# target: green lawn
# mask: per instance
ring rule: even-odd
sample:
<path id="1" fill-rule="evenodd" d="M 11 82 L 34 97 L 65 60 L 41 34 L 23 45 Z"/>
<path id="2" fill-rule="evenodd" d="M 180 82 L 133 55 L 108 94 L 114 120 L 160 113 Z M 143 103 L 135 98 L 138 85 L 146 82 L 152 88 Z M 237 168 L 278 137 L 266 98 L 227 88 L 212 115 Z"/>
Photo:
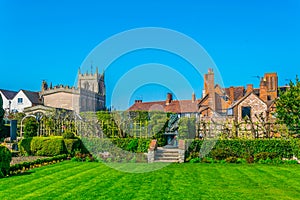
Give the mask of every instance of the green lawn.
<path id="1" fill-rule="evenodd" d="M 256 164 L 250 165 L 228 164 L 172 164 L 159 170 L 146 173 L 128 173 L 116 170 L 99 163 L 85 163 L 67 161 L 60 163 L 31 170 L 24 174 L 7 178 L 0 179 L 0 199 L 95 199 L 206 199 L 300 199 L 300 166 L 296 165 L 262 165 Z M 133 164 L 127 167 L 133 168 L 137 166 Z"/>

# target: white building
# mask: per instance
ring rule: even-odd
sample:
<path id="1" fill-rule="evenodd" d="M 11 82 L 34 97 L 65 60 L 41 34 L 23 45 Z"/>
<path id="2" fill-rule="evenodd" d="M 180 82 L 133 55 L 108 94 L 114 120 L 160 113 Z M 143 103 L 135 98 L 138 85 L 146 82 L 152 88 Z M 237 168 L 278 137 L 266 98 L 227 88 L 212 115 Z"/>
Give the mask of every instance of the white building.
<path id="1" fill-rule="evenodd" d="M 0 93 L 2 97 L 3 101 L 3 109 L 7 112 L 5 113 L 14 112 L 23 112 L 24 110 L 24 108 L 33 107 L 31 106 L 41 105 L 42 103 L 38 92 L 34 92 L 25 90 L 21 90 L 18 92 L 11 91 L 7 90 L 0 89 Z"/>
<path id="2" fill-rule="evenodd" d="M 11 103 L 14 97 L 16 96 L 17 92 L 13 91 L 6 90 L 2 89 L 0 89 L 0 95 L 2 96 L 3 102 L 3 108 L 7 114 L 8 113 L 11 111 Z"/>

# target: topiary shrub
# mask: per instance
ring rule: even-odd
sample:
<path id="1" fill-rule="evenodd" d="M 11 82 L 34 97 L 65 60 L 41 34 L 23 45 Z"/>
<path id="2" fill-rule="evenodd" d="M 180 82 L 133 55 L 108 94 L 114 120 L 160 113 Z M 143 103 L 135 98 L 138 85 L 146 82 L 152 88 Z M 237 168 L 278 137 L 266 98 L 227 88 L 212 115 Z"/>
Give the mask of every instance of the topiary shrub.
<path id="1" fill-rule="evenodd" d="M 75 138 L 75 134 L 71 131 L 70 130 L 66 130 L 62 135 L 64 139 L 74 139 Z"/>
<path id="2" fill-rule="evenodd" d="M 37 136 L 38 124 L 37 120 L 35 118 L 31 117 L 27 119 L 26 119 L 24 123 L 24 136 L 25 138 Z"/>
<path id="3" fill-rule="evenodd" d="M 19 143 L 19 148 L 21 155 L 32 155 L 31 149 L 31 145 L 32 137 L 28 137 L 30 138 L 23 138 Z"/>
<path id="4" fill-rule="evenodd" d="M 73 155 L 74 154 L 76 150 L 78 150 L 82 153 L 87 153 L 87 152 L 84 147 L 80 139 L 64 139 L 65 146 L 68 153 L 69 154 Z"/>
<path id="5" fill-rule="evenodd" d="M 31 142 L 31 147 L 30 149 L 33 155 L 44 156 L 53 156 L 67 153 L 67 151 L 64 142 L 62 138 L 52 137 L 34 137 Z"/>
<path id="6" fill-rule="evenodd" d="M 11 153 L 7 147 L 3 146 L 0 145 L 0 177 L 4 177 L 8 175 L 9 173 L 10 164 L 12 157 Z"/>

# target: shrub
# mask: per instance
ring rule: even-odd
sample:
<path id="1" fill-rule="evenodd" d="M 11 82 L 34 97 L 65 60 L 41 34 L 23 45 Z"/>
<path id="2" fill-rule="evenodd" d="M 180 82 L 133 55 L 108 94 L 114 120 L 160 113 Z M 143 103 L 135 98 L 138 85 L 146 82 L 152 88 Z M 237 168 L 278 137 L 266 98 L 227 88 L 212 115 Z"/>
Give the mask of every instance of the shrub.
<path id="1" fill-rule="evenodd" d="M 28 137 L 30 138 L 23 138 L 19 143 L 19 149 L 21 154 L 24 155 L 29 155 L 33 154 L 31 152 L 31 145 L 32 137 Z"/>
<path id="2" fill-rule="evenodd" d="M 62 154 L 67 153 L 67 152 L 63 139 L 58 137 L 34 137 L 32 138 L 25 138 L 20 141 L 19 145 L 20 147 L 20 151 L 22 155 L 30 155 L 49 156 L 53 156 Z"/>
<path id="3" fill-rule="evenodd" d="M 12 157 L 11 153 L 7 147 L 3 146 L 0 145 L 0 177 L 3 177 L 9 174 L 10 163 L 12 158 Z"/>
<path id="4" fill-rule="evenodd" d="M 254 160 L 265 160 L 269 158 L 269 159 L 273 159 L 279 156 L 278 155 L 278 154 L 274 152 L 262 152 L 258 153 L 254 155 Z"/>
<path id="5" fill-rule="evenodd" d="M 31 151 L 34 155 L 43 156 L 53 156 L 62 154 L 67 153 L 64 142 L 62 138 L 50 137 L 34 137 L 31 143 Z"/>
<path id="6" fill-rule="evenodd" d="M 200 158 L 198 157 L 199 158 L 194 158 L 189 161 L 191 163 L 199 163 L 200 162 Z"/>
<path id="7" fill-rule="evenodd" d="M 276 157 L 281 158 L 285 157 L 286 158 L 290 158 L 294 155 L 299 158 L 300 156 L 300 141 L 296 139 L 292 140 L 274 139 L 257 139 L 253 140 L 239 139 L 235 139 L 231 140 L 218 140 L 213 148 L 207 156 L 207 157 L 211 157 L 218 160 L 222 160 L 231 157 L 245 158 L 249 164 L 254 161 L 254 155 L 263 152 L 268 152 L 268 157 L 274 158 Z M 195 140 L 190 144 L 186 154 L 186 161 L 196 157 L 199 157 L 199 153 L 203 143 L 203 140 Z M 258 156 L 263 156 L 262 154 Z"/>
<path id="8" fill-rule="evenodd" d="M 229 148 L 221 149 L 223 148 L 220 148 L 212 150 L 210 154 L 212 158 L 216 159 L 217 160 L 221 160 L 231 157 L 236 157 L 236 154 Z"/>
<path id="9" fill-rule="evenodd" d="M 75 134 L 71 131 L 70 130 L 66 130 L 62 135 L 63 138 L 66 139 L 74 139 L 75 138 Z"/>
<path id="10" fill-rule="evenodd" d="M 238 158 L 236 157 L 230 156 L 232 157 L 228 157 L 224 160 L 228 163 L 237 163 Z"/>
<path id="11" fill-rule="evenodd" d="M 87 152 L 84 147 L 80 139 L 64 139 L 64 143 L 68 154 L 74 155 L 75 151 L 77 150 L 83 153 L 87 153 Z"/>
<path id="12" fill-rule="evenodd" d="M 35 118 L 29 117 L 31 118 L 26 119 L 24 125 L 24 137 L 26 138 L 30 137 L 37 136 L 38 124 L 38 123 Z"/>

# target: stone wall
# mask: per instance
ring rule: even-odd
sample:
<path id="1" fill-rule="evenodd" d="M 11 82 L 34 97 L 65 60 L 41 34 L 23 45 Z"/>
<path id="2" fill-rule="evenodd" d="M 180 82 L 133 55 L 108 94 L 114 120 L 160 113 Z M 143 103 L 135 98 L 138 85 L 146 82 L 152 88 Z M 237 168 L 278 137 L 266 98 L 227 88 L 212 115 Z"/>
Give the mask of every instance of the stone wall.
<path id="1" fill-rule="evenodd" d="M 55 93 L 48 95 L 44 95 L 43 97 L 44 105 L 47 106 L 57 108 L 61 108 L 71 110 L 78 110 L 78 103 L 79 95 L 77 94 L 73 94 L 65 92 L 57 92 L 59 93 Z"/>
<path id="2" fill-rule="evenodd" d="M 251 107 L 251 118 L 253 122 L 257 121 L 257 119 L 255 116 L 255 115 L 259 116 L 262 112 L 263 113 L 263 117 L 266 117 L 267 105 L 258 97 L 254 94 L 253 93 L 251 94 L 239 104 L 238 105 L 238 121 L 241 121 L 242 119 L 242 107 Z"/>

